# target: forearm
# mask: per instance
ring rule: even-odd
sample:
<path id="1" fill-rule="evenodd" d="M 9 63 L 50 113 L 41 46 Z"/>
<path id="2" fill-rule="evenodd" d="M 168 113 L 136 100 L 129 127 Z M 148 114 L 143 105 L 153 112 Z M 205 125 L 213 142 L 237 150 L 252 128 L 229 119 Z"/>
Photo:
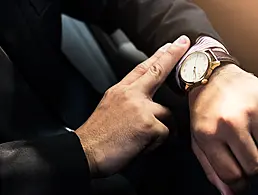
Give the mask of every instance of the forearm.
<path id="1" fill-rule="evenodd" d="M 7 195 L 12 194 L 35 194 L 35 190 L 39 195 L 65 194 L 79 194 L 83 190 L 84 194 L 89 194 L 90 173 L 87 165 L 87 161 L 77 136 L 73 133 L 68 133 L 63 135 L 45 138 L 35 141 L 20 141 L 2 144 L 0 146 L 0 166 L 1 194 Z"/>

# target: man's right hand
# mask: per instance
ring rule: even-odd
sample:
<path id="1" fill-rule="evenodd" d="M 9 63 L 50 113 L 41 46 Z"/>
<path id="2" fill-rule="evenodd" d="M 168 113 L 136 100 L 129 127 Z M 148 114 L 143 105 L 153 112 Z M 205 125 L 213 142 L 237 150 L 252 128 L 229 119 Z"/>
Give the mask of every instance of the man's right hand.
<path id="1" fill-rule="evenodd" d="M 118 171 L 143 150 L 148 150 L 153 149 L 160 145 L 169 134 L 169 130 L 161 121 L 170 115 L 170 111 L 166 108 L 152 101 L 152 98 L 156 91 L 165 80 L 175 65 L 188 49 L 190 45 L 190 41 L 185 35 L 172 44 L 167 44 L 160 49 L 150 58 L 138 66 L 119 83 L 107 91 L 102 100 L 92 115 L 85 124 L 80 127 L 76 132 L 80 139 L 88 160 L 92 176 L 97 176 L 110 175 Z"/>

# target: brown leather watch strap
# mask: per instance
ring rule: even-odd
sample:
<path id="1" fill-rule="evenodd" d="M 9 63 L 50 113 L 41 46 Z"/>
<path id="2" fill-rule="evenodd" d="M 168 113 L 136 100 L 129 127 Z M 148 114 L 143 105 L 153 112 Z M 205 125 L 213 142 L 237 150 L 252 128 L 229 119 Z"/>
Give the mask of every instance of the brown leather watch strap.
<path id="1" fill-rule="evenodd" d="M 212 50 L 212 51 L 218 60 L 219 61 L 223 64 L 221 65 L 227 64 L 231 64 L 231 63 L 239 66 L 240 64 L 237 59 L 230 55 L 224 52 L 220 51 L 216 51 Z"/>

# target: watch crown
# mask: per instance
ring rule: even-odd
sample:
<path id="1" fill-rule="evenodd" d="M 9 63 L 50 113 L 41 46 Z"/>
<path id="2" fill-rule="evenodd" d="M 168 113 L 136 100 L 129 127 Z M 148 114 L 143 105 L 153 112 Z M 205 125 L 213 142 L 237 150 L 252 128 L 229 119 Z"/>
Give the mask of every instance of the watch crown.
<path id="1" fill-rule="evenodd" d="M 204 85 L 208 83 L 208 79 L 204 79 L 200 82 Z"/>

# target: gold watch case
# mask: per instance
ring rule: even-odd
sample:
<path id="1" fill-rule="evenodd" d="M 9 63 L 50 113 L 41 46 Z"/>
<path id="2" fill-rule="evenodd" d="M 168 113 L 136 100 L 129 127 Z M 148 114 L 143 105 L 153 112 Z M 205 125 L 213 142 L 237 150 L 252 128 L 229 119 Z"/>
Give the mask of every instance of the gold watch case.
<path id="1" fill-rule="evenodd" d="M 221 65 L 221 63 L 217 58 L 215 54 L 214 54 L 212 50 L 206 50 L 204 51 L 200 51 L 194 52 L 187 57 L 182 64 L 182 65 L 179 71 L 180 75 L 180 77 L 181 81 L 185 83 L 185 90 L 189 92 L 192 89 L 201 85 L 204 85 L 208 83 L 210 77 L 215 69 Z M 197 54 L 195 53 L 200 53 L 205 54 L 208 59 L 208 66 L 206 71 L 199 81 L 195 82 L 188 82 L 186 81 L 181 77 L 182 73 L 182 69 L 184 66 L 184 65 L 191 56 L 192 55 Z"/>

